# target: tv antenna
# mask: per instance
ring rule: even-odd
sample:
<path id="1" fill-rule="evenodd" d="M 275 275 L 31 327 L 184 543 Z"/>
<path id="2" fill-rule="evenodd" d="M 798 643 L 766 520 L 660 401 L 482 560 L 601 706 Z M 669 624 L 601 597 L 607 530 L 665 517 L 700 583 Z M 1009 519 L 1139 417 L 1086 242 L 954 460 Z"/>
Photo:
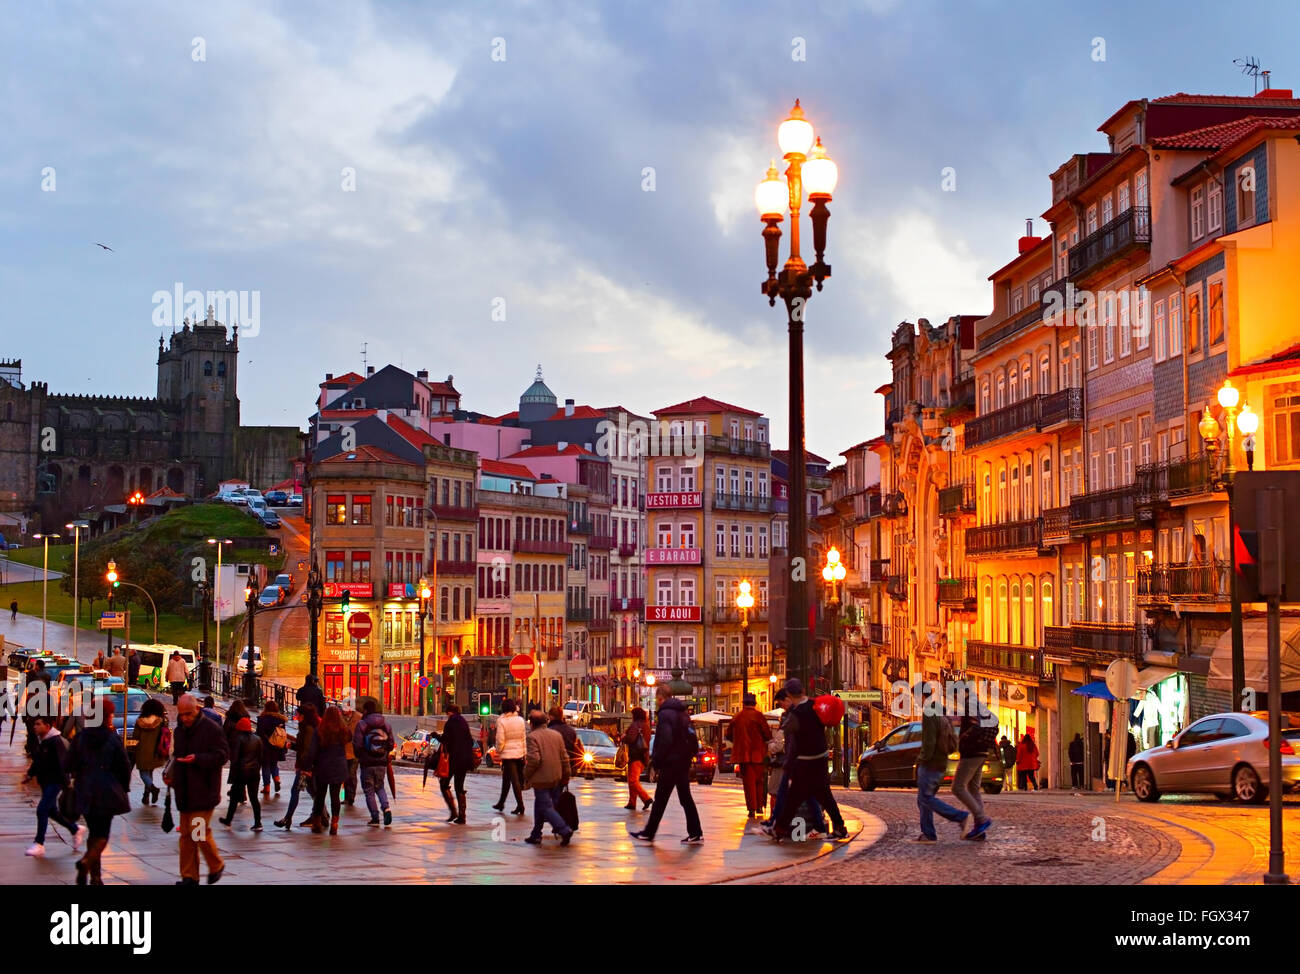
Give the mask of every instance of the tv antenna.
<path id="1" fill-rule="evenodd" d="M 1251 77 L 1254 81 L 1254 92 L 1258 95 L 1261 77 L 1265 88 L 1269 87 L 1269 81 L 1270 71 L 1261 69 L 1258 59 L 1253 57 L 1234 59 L 1233 63 L 1240 67 L 1243 73 Z"/>
<path id="2" fill-rule="evenodd" d="M 363 374 L 364 376 L 368 363 L 367 354 L 368 342 L 363 342 L 361 353 L 363 361 Z"/>

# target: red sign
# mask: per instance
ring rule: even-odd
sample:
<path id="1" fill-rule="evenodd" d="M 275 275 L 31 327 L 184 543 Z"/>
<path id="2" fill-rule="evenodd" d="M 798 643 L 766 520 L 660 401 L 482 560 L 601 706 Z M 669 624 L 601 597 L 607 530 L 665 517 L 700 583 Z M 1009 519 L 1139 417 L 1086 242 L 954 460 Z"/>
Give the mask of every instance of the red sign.
<path id="1" fill-rule="evenodd" d="M 699 623 L 701 619 L 701 606 L 647 605 L 646 610 L 646 622 L 678 622 Z"/>
<path id="2" fill-rule="evenodd" d="M 341 597 L 342 591 L 346 589 L 350 592 L 351 599 L 373 599 L 373 583 L 367 582 L 354 582 L 350 583 L 340 582 L 325 582 L 323 595 L 327 598 L 336 598 Z"/>
<path id="3" fill-rule="evenodd" d="M 353 639 L 362 640 L 367 638 L 372 631 L 373 625 L 370 615 L 364 612 L 359 612 L 350 615 L 347 624 L 348 633 Z"/>
<path id="4" fill-rule="evenodd" d="M 512 657 L 509 666 L 509 671 L 512 677 L 521 681 L 529 679 L 534 675 L 536 668 L 535 662 L 531 656 L 521 653 Z"/>
<path id="5" fill-rule="evenodd" d="M 646 508 L 702 508 L 702 492 L 651 492 L 644 495 Z"/>
<path id="6" fill-rule="evenodd" d="M 650 565 L 674 564 L 697 565 L 701 564 L 701 550 L 697 548 L 646 548 L 645 553 L 645 564 Z"/>

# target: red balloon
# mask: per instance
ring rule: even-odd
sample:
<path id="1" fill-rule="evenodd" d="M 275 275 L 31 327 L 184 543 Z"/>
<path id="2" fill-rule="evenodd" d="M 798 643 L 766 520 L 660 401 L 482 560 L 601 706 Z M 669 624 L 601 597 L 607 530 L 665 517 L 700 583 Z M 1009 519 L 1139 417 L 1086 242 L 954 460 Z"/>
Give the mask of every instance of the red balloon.
<path id="1" fill-rule="evenodd" d="M 818 696 L 814 701 L 813 707 L 824 726 L 832 726 L 840 723 L 845 715 L 845 704 L 841 698 L 832 694 Z"/>

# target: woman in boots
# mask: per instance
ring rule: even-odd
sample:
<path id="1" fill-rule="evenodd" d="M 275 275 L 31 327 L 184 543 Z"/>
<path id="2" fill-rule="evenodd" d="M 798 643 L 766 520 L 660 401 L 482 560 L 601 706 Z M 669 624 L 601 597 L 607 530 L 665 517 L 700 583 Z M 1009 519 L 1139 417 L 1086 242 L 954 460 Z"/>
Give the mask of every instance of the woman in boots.
<path id="1" fill-rule="evenodd" d="M 153 772 L 166 764 L 170 750 L 168 721 L 163 703 L 151 697 L 142 706 L 132 735 L 136 743 L 134 755 L 135 766 L 144 786 L 142 805 L 156 804 L 160 789 L 154 784 Z"/>
<path id="2" fill-rule="evenodd" d="M 226 816 L 218 820 L 224 825 L 230 827 L 239 804 L 246 798 L 252 809 L 254 818 L 251 831 L 258 832 L 262 831 L 260 802 L 258 796 L 258 789 L 262 763 L 262 742 L 254 732 L 251 719 L 247 715 L 236 722 L 230 750 L 229 793 L 230 802 Z"/>
<path id="3" fill-rule="evenodd" d="M 271 745 L 271 737 L 278 730 L 286 727 L 286 722 L 275 701 L 271 700 L 266 703 L 256 722 L 256 732 L 262 743 L 262 792 L 264 797 L 270 798 L 270 785 L 274 780 L 275 794 L 280 794 L 281 784 L 278 764 L 285 756 L 285 749 Z"/>
<path id="4" fill-rule="evenodd" d="M 433 735 L 440 743 L 438 761 L 444 751 L 448 757 L 448 776 L 439 778 L 441 792 L 451 812 L 447 823 L 466 824 L 466 793 L 464 789 L 465 776 L 474 767 L 474 743 L 468 724 L 457 705 L 451 704 L 447 706 L 448 716 L 441 735 Z M 452 796 L 453 780 L 455 788 L 455 800 Z"/>
<path id="5" fill-rule="evenodd" d="M 113 817 L 129 811 L 130 764 L 123 743 L 111 724 L 116 705 L 111 698 L 103 698 L 102 705 L 103 719 L 88 726 L 77 736 L 72 753 L 72 769 L 75 780 L 75 794 L 78 812 L 84 817 L 89 831 L 87 850 L 76 865 L 76 881 L 78 885 L 103 885 L 101 875 L 101 857 L 108 844 Z"/>
<path id="6" fill-rule="evenodd" d="M 313 740 L 319 726 L 320 720 L 314 704 L 306 703 L 298 706 L 298 729 L 293 748 L 295 752 L 295 775 L 290 794 L 289 804 L 284 816 L 273 823 L 276 827 L 291 830 L 293 816 L 297 806 L 301 789 L 307 785 L 310 794 L 315 795 L 310 786 L 312 766 Z M 312 824 L 312 820 L 308 819 L 303 826 Z"/>
<path id="7" fill-rule="evenodd" d="M 341 802 L 341 788 L 347 776 L 346 742 L 350 739 L 338 707 L 329 707 L 312 742 L 313 753 L 311 761 L 315 795 L 311 819 L 313 833 L 320 834 L 327 824 L 330 836 L 337 834 Z M 331 815 L 325 815 L 324 804 L 328 792 L 331 804 Z"/>
<path id="8" fill-rule="evenodd" d="M 514 700 L 507 698 L 502 705 L 502 714 L 497 722 L 496 733 L 497 757 L 502 767 L 502 778 L 501 793 L 498 803 L 492 807 L 498 811 L 504 811 L 505 803 L 512 787 L 515 799 L 515 807 L 512 813 L 516 815 L 524 815 L 525 809 L 522 798 L 522 775 L 526 750 L 526 721 L 516 712 L 517 706 Z"/>

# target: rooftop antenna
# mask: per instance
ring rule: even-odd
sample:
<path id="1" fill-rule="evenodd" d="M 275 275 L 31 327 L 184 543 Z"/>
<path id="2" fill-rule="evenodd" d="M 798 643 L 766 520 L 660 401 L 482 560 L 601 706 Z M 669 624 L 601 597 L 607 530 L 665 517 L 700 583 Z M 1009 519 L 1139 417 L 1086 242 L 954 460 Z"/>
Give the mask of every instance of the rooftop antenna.
<path id="1" fill-rule="evenodd" d="M 1269 82 L 1268 76 L 1271 72 L 1261 70 L 1258 59 L 1253 57 L 1234 59 L 1233 63 L 1241 68 L 1242 73 L 1251 77 L 1254 81 L 1254 92 L 1258 94 L 1261 74 L 1264 78 L 1265 88 Z"/>
<path id="2" fill-rule="evenodd" d="M 361 353 L 363 361 L 363 374 L 364 376 L 368 363 L 367 354 L 368 342 L 363 342 Z"/>

